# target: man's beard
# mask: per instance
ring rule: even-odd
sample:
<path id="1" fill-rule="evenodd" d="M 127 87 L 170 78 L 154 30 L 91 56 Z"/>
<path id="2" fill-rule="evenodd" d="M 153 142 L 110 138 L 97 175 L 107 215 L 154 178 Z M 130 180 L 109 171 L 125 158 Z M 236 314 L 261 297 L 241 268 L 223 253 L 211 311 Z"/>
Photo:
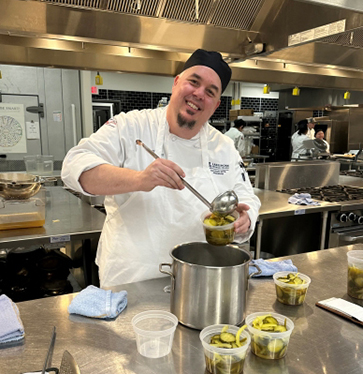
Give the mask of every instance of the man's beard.
<path id="1" fill-rule="evenodd" d="M 178 126 L 182 128 L 186 128 L 190 129 L 190 130 L 194 128 L 196 122 L 195 120 L 189 121 L 188 121 L 179 113 L 178 112 L 177 120 Z"/>

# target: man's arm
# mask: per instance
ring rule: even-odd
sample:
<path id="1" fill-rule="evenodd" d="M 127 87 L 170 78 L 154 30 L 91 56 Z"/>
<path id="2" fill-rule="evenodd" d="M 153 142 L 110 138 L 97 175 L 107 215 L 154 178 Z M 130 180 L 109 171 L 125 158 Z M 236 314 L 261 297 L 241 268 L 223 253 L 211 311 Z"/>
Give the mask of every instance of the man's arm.
<path id="1" fill-rule="evenodd" d="M 157 186 L 162 186 L 180 190 L 184 188 L 179 175 L 184 177 L 185 175 L 182 169 L 177 165 L 171 161 L 159 158 L 153 162 L 143 171 L 137 171 L 125 168 L 121 168 L 108 164 L 102 164 L 84 172 L 80 176 L 79 181 L 82 187 L 87 193 L 95 195 L 110 195 L 119 194 L 137 191 L 150 191 Z"/>

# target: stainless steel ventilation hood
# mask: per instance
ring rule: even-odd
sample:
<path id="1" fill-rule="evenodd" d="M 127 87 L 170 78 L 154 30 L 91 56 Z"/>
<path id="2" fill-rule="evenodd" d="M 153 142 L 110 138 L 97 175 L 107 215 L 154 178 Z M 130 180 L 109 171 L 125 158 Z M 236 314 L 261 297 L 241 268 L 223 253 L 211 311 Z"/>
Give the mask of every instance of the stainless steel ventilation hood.
<path id="1" fill-rule="evenodd" d="M 219 50 L 231 65 L 233 73 L 232 80 L 304 86 L 363 90 L 363 14 L 358 9 L 343 7 L 349 0 L 334 0 L 334 6 L 329 6 L 317 0 L 157 0 L 0 0 L 0 64 L 47 66 L 93 70 L 133 72 L 173 76 L 180 72 L 183 63 L 196 48 Z M 323 33 L 315 32 L 344 21 L 344 28 Z M 297 36 L 301 38 L 294 45 L 289 42 Z"/>

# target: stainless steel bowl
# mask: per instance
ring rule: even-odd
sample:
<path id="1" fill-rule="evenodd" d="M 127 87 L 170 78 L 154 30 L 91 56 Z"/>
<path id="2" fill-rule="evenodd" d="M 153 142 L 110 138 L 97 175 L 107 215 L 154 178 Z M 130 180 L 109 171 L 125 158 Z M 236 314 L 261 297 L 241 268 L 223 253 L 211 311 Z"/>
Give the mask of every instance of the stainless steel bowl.
<path id="1" fill-rule="evenodd" d="M 55 178 L 41 178 L 37 176 L 31 174 L 23 173 L 0 173 L 0 196 L 6 199 L 27 199 L 33 196 L 38 193 L 43 183 L 49 181 L 55 181 Z"/>

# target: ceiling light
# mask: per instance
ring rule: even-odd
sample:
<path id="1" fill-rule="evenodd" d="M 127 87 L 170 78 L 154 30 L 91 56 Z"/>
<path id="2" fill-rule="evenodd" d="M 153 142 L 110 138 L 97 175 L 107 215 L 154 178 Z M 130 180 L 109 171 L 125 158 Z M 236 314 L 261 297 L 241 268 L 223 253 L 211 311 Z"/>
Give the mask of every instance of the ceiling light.
<path id="1" fill-rule="evenodd" d="M 296 86 L 295 86 L 292 91 L 292 95 L 295 96 L 299 96 L 300 94 L 300 89 Z"/>
<path id="2" fill-rule="evenodd" d="M 349 100 L 350 98 L 350 92 L 347 90 L 344 94 L 344 98 L 345 100 Z"/>
<path id="3" fill-rule="evenodd" d="M 270 92 L 270 86 L 267 84 L 265 84 L 263 88 L 263 94 L 269 94 Z"/>

